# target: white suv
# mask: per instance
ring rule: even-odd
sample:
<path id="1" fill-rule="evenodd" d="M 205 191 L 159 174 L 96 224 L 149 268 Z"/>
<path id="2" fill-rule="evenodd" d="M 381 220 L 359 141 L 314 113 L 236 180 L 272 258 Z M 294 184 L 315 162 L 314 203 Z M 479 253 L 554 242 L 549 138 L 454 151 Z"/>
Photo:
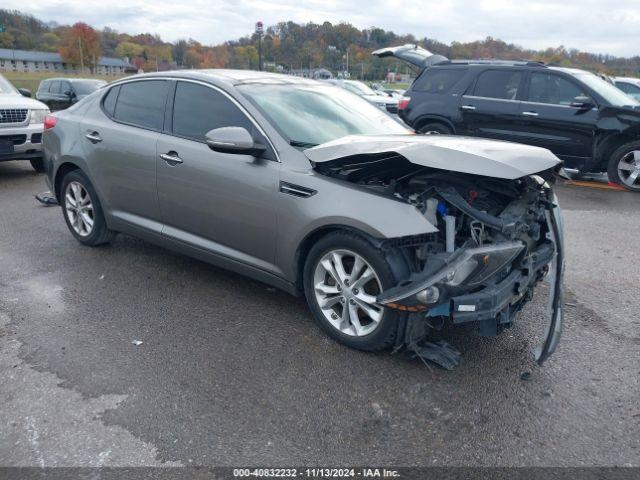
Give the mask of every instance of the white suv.
<path id="1" fill-rule="evenodd" d="M 30 91 L 23 89 L 17 89 L 0 74 L 0 161 L 13 160 L 29 160 L 34 169 L 39 172 L 44 171 L 44 166 L 42 148 L 42 135 L 44 128 L 44 120 L 49 111 L 46 105 L 30 97 Z"/>

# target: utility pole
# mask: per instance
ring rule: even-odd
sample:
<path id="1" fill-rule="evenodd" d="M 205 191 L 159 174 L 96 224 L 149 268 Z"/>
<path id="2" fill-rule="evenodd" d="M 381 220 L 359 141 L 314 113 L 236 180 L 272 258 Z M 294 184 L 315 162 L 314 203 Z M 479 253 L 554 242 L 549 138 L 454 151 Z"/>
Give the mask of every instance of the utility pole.
<path id="1" fill-rule="evenodd" d="M 78 41 L 80 55 L 81 73 L 85 72 L 84 71 L 84 66 L 83 55 L 82 50 L 81 39 L 79 36 Z"/>
<path id="2" fill-rule="evenodd" d="M 259 59 L 258 66 L 258 70 L 261 71 L 263 70 L 262 65 L 261 39 L 264 32 L 263 22 L 261 21 L 257 21 L 255 27 L 255 32 L 258 38 L 258 55 Z"/>

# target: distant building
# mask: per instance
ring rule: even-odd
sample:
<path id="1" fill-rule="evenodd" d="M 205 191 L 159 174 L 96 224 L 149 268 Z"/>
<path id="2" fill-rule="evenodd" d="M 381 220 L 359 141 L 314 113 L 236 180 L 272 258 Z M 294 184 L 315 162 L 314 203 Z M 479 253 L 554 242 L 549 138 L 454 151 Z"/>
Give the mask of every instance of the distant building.
<path id="1" fill-rule="evenodd" d="M 4 71 L 25 72 L 80 73 L 80 65 L 65 63 L 58 53 L 5 49 L 0 49 L 0 72 Z M 102 75 L 121 75 L 127 73 L 134 73 L 138 70 L 127 61 L 122 59 L 105 57 L 101 57 L 98 62 L 97 68 L 95 73 Z M 88 71 L 87 66 L 84 71 Z"/>

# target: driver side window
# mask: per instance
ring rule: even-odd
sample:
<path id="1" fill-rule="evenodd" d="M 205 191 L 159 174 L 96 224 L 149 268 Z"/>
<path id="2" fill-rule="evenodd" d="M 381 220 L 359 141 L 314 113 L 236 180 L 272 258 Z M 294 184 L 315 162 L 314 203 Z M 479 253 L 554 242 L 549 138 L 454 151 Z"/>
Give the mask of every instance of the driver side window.
<path id="1" fill-rule="evenodd" d="M 206 133 L 215 128 L 234 126 L 243 127 L 251 133 L 255 134 L 253 124 L 239 108 L 223 94 L 211 88 L 198 84 L 186 82 L 177 82 L 173 110 L 173 126 L 172 131 L 176 135 L 190 139 L 204 142 Z"/>
<path id="2" fill-rule="evenodd" d="M 569 106 L 576 97 L 583 96 L 590 97 L 577 84 L 566 79 L 558 75 L 547 73 L 536 72 L 531 74 L 528 96 L 528 101 L 538 103 Z"/>

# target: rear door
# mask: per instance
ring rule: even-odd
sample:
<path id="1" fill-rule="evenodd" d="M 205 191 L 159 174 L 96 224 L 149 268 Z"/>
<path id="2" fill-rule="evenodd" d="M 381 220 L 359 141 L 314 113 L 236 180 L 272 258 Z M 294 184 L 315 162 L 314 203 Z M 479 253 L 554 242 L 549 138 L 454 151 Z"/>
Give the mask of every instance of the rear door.
<path id="1" fill-rule="evenodd" d="M 163 233 L 167 236 L 264 270 L 273 270 L 276 241 L 276 197 L 278 190 L 280 165 L 271 149 L 261 158 L 243 154 L 213 152 L 205 142 L 205 134 L 215 128 L 235 126 L 246 128 L 258 142 L 269 146 L 268 141 L 242 108 L 224 92 L 210 85 L 186 81 L 177 81 L 174 98 L 169 107 L 170 127 L 160 137 L 158 144 L 157 181 L 159 203 L 164 226 Z"/>
<path id="2" fill-rule="evenodd" d="M 587 158 L 592 156 L 593 140 L 598 113 L 597 107 L 587 110 L 570 106 L 576 97 L 589 97 L 585 89 L 569 75 L 546 70 L 530 72 L 524 98 L 520 105 L 520 114 L 524 127 L 522 142 L 550 149 L 556 155 L 566 160 Z"/>
<path id="3" fill-rule="evenodd" d="M 169 80 L 151 79 L 128 82 L 110 88 L 99 103 L 89 109 L 83 120 L 80 140 L 83 144 L 90 170 L 95 179 L 95 183 L 112 216 L 125 224 L 160 233 L 161 228 L 156 186 L 156 146 L 160 132 L 163 128 L 166 103 L 170 84 Z"/>
<path id="4" fill-rule="evenodd" d="M 517 123 L 520 119 L 520 96 L 524 83 L 525 74 L 522 68 L 489 68 L 480 72 L 476 79 L 465 94 L 461 96 L 459 105 L 460 119 L 458 130 L 459 134 L 511 141 L 520 141 L 519 128 Z"/>

